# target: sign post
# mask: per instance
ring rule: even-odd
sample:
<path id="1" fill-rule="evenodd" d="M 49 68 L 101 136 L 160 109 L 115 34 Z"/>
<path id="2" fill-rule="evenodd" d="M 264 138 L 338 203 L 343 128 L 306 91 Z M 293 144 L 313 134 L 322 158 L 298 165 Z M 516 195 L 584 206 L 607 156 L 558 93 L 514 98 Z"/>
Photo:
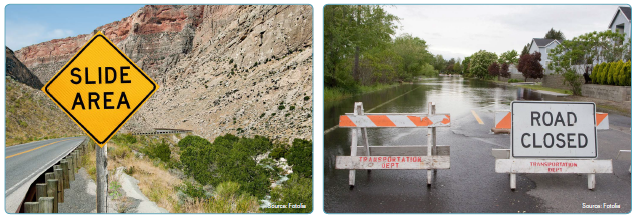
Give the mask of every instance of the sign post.
<path id="1" fill-rule="evenodd" d="M 97 213 L 106 213 L 107 180 L 107 168 L 106 144 L 109 140 L 152 95 L 158 88 L 157 84 L 136 65 L 103 34 L 98 32 L 79 50 L 69 62 L 65 64 L 59 72 L 52 77 L 42 89 L 96 144 L 97 195 Z"/>
<path id="2" fill-rule="evenodd" d="M 436 127 L 447 127 L 451 126 L 450 114 L 435 114 L 435 103 L 429 102 L 429 112 L 425 114 L 389 113 L 364 113 L 363 104 L 356 101 L 355 106 L 354 113 L 349 113 L 340 117 L 339 127 L 346 128 L 353 128 L 351 132 L 352 143 L 350 156 L 337 156 L 335 165 L 336 169 L 349 169 L 349 184 L 352 188 L 355 183 L 355 170 L 370 170 L 374 169 L 397 170 L 427 170 L 427 186 L 432 184 L 432 170 L 439 169 L 450 169 L 450 151 L 449 146 L 443 145 L 436 145 Z M 368 141 L 367 128 L 428 128 L 428 145 L 384 146 L 370 146 Z M 363 146 L 358 146 L 358 132 L 361 131 L 362 136 Z"/>
<path id="3" fill-rule="evenodd" d="M 511 190 L 516 188 L 515 173 L 588 173 L 588 187 L 592 190 L 595 186 L 595 173 L 612 173 L 612 160 L 598 160 L 597 128 L 598 124 L 595 104 L 583 102 L 556 102 L 534 101 L 513 101 L 511 105 L 511 136 L 511 149 L 494 149 L 492 153 L 496 157 L 495 172 L 500 173 L 509 173 Z"/>

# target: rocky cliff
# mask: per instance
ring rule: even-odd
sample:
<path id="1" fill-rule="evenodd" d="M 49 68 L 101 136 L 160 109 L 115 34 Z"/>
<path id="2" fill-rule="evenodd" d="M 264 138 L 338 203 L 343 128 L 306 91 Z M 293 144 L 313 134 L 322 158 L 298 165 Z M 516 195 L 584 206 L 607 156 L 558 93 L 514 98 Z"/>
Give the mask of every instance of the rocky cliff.
<path id="1" fill-rule="evenodd" d="M 16 57 L 21 61 L 45 84 L 86 42 L 97 31 L 101 31 L 161 86 L 155 94 L 128 122 L 121 131 L 145 132 L 157 128 L 175 128 L 192 129 L 197 134 L 210 139 L 228 133 L 245 136 L 264 135 L 280 141 L 290 141 L 294 138 L 311 139 L 312 121 L 312 7 L 308 5 L 223 5 L 157 6 L 144 6 L 132 15 L 121 20 L 95 28 L 93 33 L 49 41 L 26 47 L 15 52 Z"/>
<path id="2" fill-rule="evenodd" d="M 32 88 L 39 89 L 44 85 L 40 82 L 39 78 L 32 74 L 30 70 L 22 63 L 16 58 L 13 51 L 7 47 L 5 47 L 5 52 L 6 76 L 10 77 L 14 80 L 32 87 Z"/>

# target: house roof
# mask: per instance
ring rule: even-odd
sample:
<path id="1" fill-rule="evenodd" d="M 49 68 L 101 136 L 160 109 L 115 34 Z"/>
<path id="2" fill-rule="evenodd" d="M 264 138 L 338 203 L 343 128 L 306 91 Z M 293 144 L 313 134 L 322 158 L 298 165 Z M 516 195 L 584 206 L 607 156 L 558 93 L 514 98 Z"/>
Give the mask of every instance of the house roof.
<path id="1" fill-rule="evenodd" d="M 620 12 L 627 18 L 629 22 L 632 22 L 631 17 L 631 8 L 629 7 L 618 7 L 614 16 L 613 17 L 613 18 L 609 24 L 608 28 L 611 29 L 612 27 L 612 25 L 615 20 L 620 14 Z"/>
<path id="2" fill-rule="evenodd" d="M 624 13 L 630 22 L 631 20 L 631 8 L 629 7 L 619 7 L 623 14 Z"/>
<path id="3" fill-rule="evenodd" d="M 535 43 L 538 47 L 543 47 L 548 46 L 546 45 L 553 43 L 551 42 L 558 41 L 560 43 L 563 41 L 561 40 L 552 39 L 538 38 L 533 38 L 533 39 L 531 44 Z"/>

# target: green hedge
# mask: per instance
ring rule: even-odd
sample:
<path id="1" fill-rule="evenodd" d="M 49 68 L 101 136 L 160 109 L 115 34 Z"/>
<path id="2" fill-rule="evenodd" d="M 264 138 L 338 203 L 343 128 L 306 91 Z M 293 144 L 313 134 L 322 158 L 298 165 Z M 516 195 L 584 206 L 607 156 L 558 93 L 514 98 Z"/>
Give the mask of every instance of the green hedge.
<path id="1" fill-rule="evenodd" d="M 591 75 L 591 81 L 595 84 L 608 85 L 627 86 L 631 86 L 631 61 L 625 62 L 621 60 L 617 62 L 606 63 L 602 63 L 595 66 Z"/>

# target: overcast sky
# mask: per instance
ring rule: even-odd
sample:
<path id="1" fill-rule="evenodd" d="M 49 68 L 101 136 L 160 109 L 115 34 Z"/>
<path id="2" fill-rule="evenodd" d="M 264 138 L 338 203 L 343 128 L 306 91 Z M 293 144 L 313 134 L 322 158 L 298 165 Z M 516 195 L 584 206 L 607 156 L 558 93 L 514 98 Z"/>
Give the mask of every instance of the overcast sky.
<path id="1" fill-rule="evenodd" d="M 526 44 L 530 42 L 532 38 L 543 38 L 546 32 L 552 28 L 562 31 L 567 39 L 571 39 L 584 33 L 607 30 L 616 10 L 619 5 L 458 5 L 398 5 L 385 7 L 388 12 L 401 18 L 400 27 L 396 34 L 407 33 L 425 40 L 429 46 L 429 51 L 435 55 L 440 53 L 446 59 L 467 57 L 481 49 L 498 54 L 514 49 L 519 53 Z"/>

